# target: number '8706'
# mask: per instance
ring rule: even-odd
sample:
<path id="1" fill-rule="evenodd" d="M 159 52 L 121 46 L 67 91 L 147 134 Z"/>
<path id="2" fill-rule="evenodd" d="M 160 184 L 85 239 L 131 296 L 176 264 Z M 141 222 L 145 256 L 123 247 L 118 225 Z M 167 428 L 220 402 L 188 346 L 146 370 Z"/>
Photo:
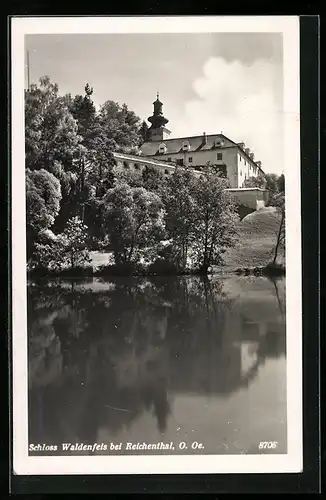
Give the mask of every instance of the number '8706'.
<path id="1" fill-rule="evenodd" d="M 260 442 L 258 448 L 261 449 L 276 449 L 278 445 L 278 442 L 276 441 L 269 441 L 265 442 Z"/>

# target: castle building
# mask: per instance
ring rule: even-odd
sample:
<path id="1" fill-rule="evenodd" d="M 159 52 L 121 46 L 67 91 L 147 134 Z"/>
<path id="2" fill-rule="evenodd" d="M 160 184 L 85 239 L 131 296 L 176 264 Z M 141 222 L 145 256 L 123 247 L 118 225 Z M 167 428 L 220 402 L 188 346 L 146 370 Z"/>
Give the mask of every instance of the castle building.
<path id="1" fill-rule="evenodd" d="M 190 168 L 197 174 L 208 164 L 214 165 L 229 182 L 229 191 L 233 192 L 239 202 L 256 209 L 266 204 L 268 197 L 267 190 L 256 188 L 244 188 L 244 182 L 250 177 L 264 176 L 261 162 L 255 160 L 255 154 L 243 143 L 237 143 L 227 137 L 223 133 L 217 134 L 208 134 L 204 133 L 198 136 L 193 136 L 177 138 L 170 138 L 171 132 L 166 126 L 170 121 L 163 115 L 163 105 L 157 93 L 157 98 L 153 103 L 153 114 L 147 119 L 151 123 L 146 141 L 140 147 L 140 155 L 130 155 L 119 153 L 114 153 L 116 162 L 125 166 L 141 169 L 151 166 L 160 169 L 165 175 L 169 175 L 178 165 Z"/>
<path id="2" fill-rule="evenodd" d="M 148 140 L 141 147 L 142 155 L 151 158 L 189 167 L 199 170 L 209 163 L 216 166 L 220 170 L 221 174 L 228 178 L 230 184 L 230 188 L 241 188 L 247 178 L 257 176 L 260 174 L 264 175 L 260 161 L 255 161 L 254 153 L 242 143 L 236 143 L 221 133 L 210 135 L 203 134 L 199 136 L 195 136 L 178 138 L 169 138 L 171 132 L 165 127 L 169 120 L 164 117 L 162 109 L 163 105 L 158 96 L 154 104 L 154 114 L 147 119 L 152 124 L 148 131 Z"/>

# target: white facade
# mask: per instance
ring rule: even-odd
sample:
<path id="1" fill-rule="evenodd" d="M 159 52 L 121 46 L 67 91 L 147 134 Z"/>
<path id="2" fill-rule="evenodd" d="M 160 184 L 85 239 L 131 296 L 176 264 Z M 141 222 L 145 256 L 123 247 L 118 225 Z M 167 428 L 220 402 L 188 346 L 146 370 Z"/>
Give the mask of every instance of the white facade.
<path id="1" fill-rule="evenodd" d="M 140 148 L 142 153 L 145 157 L 173 164 L 180 164 L 190 168 L 199 169 L 210 163 L 221 168 L 221 172 L 228 178 L 230 184 L 230 188 L 242 188 L 246 179 L 263 174 L 261 167 L 261 162 L 255 162 L 253 153 L 243 144 L 238 144 L 222 135 L 207 136 L 205 135 L 185 138 L 169 139 L 157 141 L 151 140 L 144 143 Z"/>

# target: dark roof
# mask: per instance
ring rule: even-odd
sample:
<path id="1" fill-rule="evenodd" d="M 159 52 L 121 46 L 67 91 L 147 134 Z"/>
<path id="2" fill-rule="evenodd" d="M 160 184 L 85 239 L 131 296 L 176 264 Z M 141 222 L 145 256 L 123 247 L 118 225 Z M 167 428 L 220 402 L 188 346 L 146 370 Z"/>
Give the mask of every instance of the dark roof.
<path id="1" fill-rule="evenodd" d="M 250 161 L 256 164 L 256 161 L 251 159 L 250 157 L 239 145 L 222 134 L 218 134 L 206 135 L 206 142 L 204 139 L 204 134 L 198 136 L 175 138 L 158 141 L 145 141 L 140 148 L 141 151 L 144 156 L 155 156 L 160 154 L 159 149 L 160 144 L 166 144 L 166 155 L 182 152 L 182 146 L 183 142 L 188 141 L 190 144 L 189 152 L 202 151 L 215 149 L 217 150 L 232 147 L 236 147 L 241 151 L 242 155 Z M 224 146 L 220 147 L 216 145 L 222 140 Z M 257 168 L 262 170 L 257 164 Z"/>
<path id="2" fill-rule="evenodd" d="M 190 151 L 208 150 L 214 148 L 215 142 L 224 140 L 224 146 L 234 146 L 234 143 L 220 134 L 213 135 L 206 135 L 206 144 L 203 135 L 190 137 L 178 138 L 167 139 L 163 141 L 146 141 L 140 148 L 143 154 L 147 156 L 159 154 L 159 145 L 163 143 L 166 145 L 167 149 L 166 154 L 178 153 L 178 152 L 182 151 L 182 145 L 184 141 L 189 141 L 190 145 Z"/>

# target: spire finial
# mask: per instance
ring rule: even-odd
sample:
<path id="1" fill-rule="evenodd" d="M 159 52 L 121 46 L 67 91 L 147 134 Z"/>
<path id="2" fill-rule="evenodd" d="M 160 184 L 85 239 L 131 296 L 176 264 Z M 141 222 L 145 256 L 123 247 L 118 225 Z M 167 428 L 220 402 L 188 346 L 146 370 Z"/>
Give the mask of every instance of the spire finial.
<path id="1" fill-rule="evenodd" d="M 157 91 L 157 98 L 159 101 L 159 91 Z"/>

